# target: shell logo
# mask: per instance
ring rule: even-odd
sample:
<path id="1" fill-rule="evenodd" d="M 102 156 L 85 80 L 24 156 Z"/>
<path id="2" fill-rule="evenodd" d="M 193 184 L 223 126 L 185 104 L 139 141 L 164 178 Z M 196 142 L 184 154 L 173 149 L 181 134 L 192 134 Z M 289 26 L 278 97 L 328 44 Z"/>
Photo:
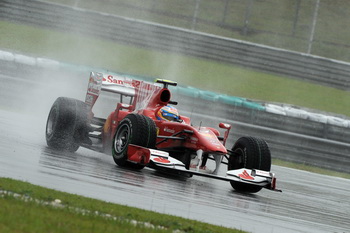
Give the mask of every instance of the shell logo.
<path id="1" fill-rule="evenodd" d="M 160 157 L 158 157 L 153 160 L 160 163 L 169 163 L 171 162 L 167 159 Z"/>

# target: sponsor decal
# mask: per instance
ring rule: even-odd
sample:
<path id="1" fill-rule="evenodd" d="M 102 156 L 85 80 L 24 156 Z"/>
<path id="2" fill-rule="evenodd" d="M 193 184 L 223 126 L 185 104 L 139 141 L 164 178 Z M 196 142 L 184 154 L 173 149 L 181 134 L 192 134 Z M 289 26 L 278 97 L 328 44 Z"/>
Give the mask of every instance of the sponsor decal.
<path id="1" fill-rule="evenodd" d="M 107 77 L 103 77 L 103 79 L 102 79 L 104 84 L 115 84 L 128 87 L 134 87 L 136 88 L 140 86 L 141 81 L 137 80 L 135 80 L 125 77 L 120 76 L 116 76 L 108 75 Z"/>
<path id="2" fill-rule="evenodd" d="M 103 74 L 101 73 L 91 72 L 90 75 L 90 79 L 89 81 L 101 82 L 103 78 Z"/>
<path id="3" fill-rule="evenodd" d="M 174 134 L 175 133 L 175 129 L 171 129 L 167 127 L 166 128 L 165 126 L 164 131 L 167 132 Z"/>
<path id="4" fill-rule="evenodd" d="M 193 144 L 197 144 L 199 139 L 196 137 L 190 137 L 190 143 Z"/>
<path id="5" fill-rule="evenodd" d="M 214 139 L 210 139 L 207 141 L 211 142 L 209 143 L 215 146 L 219 146 L 222 144 L 218 143 L 218 141 L 215 137 Z"/>
<path id="6" fill-rule="evenodd" d="M 110 131 L 111 125 L 111 117 L 108 117 L 108 118 L 105 123 L 103 129 L 105 134 L 106 132 L 106 134 Z"/>
<path id="7" fill-rule="evenodd" d="M 123 108 L 129 108 L 130 106 L 131 105 L 125 104 L 122 103 L 121 106 Z"/>
<path id="8" fill-rule="evenodd" d="M 202 135 L 208 134 L 211 132 L 207 129 L 203 127 L 202 127 L 198 130 L 200 132 L 198 133 L 204 134 Z"/>
<path id="9" fill-rule="evenodd" d="M 88 91 L 86 91 L 90 94 L 98 95 L 101 89 L 101 77 L 97 76 L 99 75 L 92 74 L 89 80 L 88 87 Z"/>
<path id="10" fill-rule="evenodd" d="M 270 172 L 259 170 L 255 170 L 255 174 L 258 176 L 267 177 L 271 177 Z"/>
<path id="11" fill-rule="evenodd" d="M 214 138 L 216 139 L 217 137 L 212 131 L 206 128 L 202 127 L 203 128 L 199 129 L 199 133 L 203 136 L 207 138 Z"/>
<path id="12" fill-rule="evenodd" d="M 158 157 L 153 160 L 160 163 L 170 163 L 170 161 L 169 160 L 162 157 Z"/>
<path id="13" fill-rule="evenodd" d="M 255 180 L 253 179 L 255 178 L 248 174 L 248 173 L 245 169 L 241 174 L 237 175 L 241 178 L 247 180 Z"/>
<path id="14" fill-rule="evenodd" d="M 96 101 L 101 90 L 102 76 L 102 74 L 98 73 L 91 72 L 88 85 L 86 99 L 85 97 L 85 101 L 88 105 L 93 106 Z"/>
<path id="15" fill-rule="evenodd" d="M 166 158 L 168 158 L 169 154 L 168 152 L 158 150 L 150 149 L 149 149 L 152 155 L 161 157 Z"/>
<path id="16" fill-rule="evenodd" d="M 89 94 L 87 94 L 86 97 L 85 101 L 88 105 L 92 105 L 94 102 L 94 96 Z"/>

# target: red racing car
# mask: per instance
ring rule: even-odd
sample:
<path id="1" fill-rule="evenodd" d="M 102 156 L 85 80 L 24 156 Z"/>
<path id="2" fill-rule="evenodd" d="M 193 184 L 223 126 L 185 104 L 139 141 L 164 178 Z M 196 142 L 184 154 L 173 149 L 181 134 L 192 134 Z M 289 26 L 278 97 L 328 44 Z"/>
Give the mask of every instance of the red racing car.
<path id="1" fill-rule="evenodd" d="M 190 176 L 197 175 L 229 181 L 234 189 L 241 192 L 255 193 L 264 188 L 277 191 L 275 174 L 270 172 L 271 158 L 269 147 L 264 140 L 253 137 L 240 137 L 231 149 L 226 149 L 225 145 L 231 126 L 222 122 L 218 125 L 224 132 L 222 136 L 217 129 L 211 127 L 193 126 L 190 118 L 179 114 L 174 106 L 178 103 L 171 100 L 171 93 L 168 88 L 169 84 L 176 86 L 176 82 L 158 79 L 155 84 L 130 78 L 120 75 L 109 75 L 91 71 L 85 102 L 67 97 L 59 97 L 53 104 L 48 117 L 46 128 L 46 140 L 49 147 L 59 150 L 64 150 L 75 152 L 80 146 L 111 155 L 117 165 L 134 169 L 141 169 L 146 166 L 166 172 Z M 107 118 L 97 118 L 92 110 L 101 91 L 120 95 L 120 99 Z M 214 160 L 216 165 L 213 171 L 207 169 L 206 164 L 208 158 Z M 220 164 L 227 164 L 227 171 L 225 176 L 218 175 Z"/>

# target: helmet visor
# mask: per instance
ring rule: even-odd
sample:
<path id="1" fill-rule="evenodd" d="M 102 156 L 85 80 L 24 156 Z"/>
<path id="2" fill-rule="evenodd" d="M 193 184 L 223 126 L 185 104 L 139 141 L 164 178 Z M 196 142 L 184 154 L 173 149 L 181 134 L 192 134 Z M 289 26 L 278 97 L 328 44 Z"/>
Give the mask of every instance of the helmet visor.
<path id="1" fill-rule="evenodd" d="M 163 113 L 163 118 L 164 118 L 169 121 L 174 121 L 178 119 L 178 116 L 174 114 L 170 113 Z"/>

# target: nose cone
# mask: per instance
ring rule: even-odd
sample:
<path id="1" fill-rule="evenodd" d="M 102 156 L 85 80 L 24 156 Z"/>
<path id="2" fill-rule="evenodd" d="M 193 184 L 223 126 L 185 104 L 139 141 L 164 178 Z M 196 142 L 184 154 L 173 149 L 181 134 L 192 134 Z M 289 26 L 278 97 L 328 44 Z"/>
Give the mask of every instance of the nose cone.
<path id="1" fill-rule="evenodd" d="M 198 132 L 198 136 L 199 142 L 201 149 L 206 152 L 211 153 L 227 154 L 227 150 L 222 143 L 218 140 L 217 135 L 214 134 L 210 129 L 202 127 L 202 128 L 197 131 Z"/>

